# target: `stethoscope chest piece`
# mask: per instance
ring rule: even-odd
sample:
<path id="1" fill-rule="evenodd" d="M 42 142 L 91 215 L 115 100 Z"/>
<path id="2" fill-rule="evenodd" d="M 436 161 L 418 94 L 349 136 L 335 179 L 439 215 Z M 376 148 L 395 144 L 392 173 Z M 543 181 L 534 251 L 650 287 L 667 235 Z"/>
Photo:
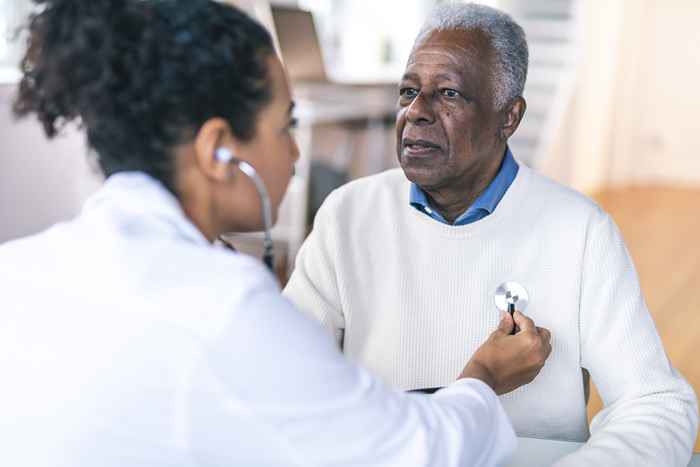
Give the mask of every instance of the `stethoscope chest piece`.
<path id="1" fill-rule="evenodd" d="M 497 289 L 494 295 L 495 304 L 498 309 L 504 312 L 508 312 L 512 313 L 515 309 L 521 312 L 525 311 L 529 302 L 529 296 L 525 288 L 517 282 L 509 281 L 500 285 Z"/>

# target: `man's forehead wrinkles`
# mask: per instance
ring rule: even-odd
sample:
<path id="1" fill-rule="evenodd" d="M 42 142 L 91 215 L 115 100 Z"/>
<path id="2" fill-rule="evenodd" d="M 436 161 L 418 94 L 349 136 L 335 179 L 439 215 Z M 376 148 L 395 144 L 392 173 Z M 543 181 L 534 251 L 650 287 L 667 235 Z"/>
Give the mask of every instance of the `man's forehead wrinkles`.
<path id="1" fill-rule="evenodd" d="M 435 63 L 441 60 L 448 62 L 452 64 L 462 66 L 465 62 L 479 60 L 481 56 L 479 49 L 475 47 L 464 48 L 453 43 L 442 42 L 436 44 L 432 43 L 421 46 L 415 49 L 410 56 L 407 65 L 420 61 Z"/>
<path id="2" fill-rule="evenodd" d="M 426 64 L 435 65 L 444 65 L 455 66 L 460 68 L 464 66 L 467 59 L 467 57 L 457 55 L 443 51 L 419 51 L 419 52 L 411 56 L 407 64 L 407 67 L 414 65 Z"/>
<path id="3" fill-rule="evenodd" d="M 416 49 L 434 49 L 438 50 L 451 49 L 459 49 L 462 53 L 469 54 L 473 54 L 478 53 L 478 47 L 474 45 L 466 46 L 460 44 L 456 42 L 440 41 L 426 41 L 420 46 Z"/>

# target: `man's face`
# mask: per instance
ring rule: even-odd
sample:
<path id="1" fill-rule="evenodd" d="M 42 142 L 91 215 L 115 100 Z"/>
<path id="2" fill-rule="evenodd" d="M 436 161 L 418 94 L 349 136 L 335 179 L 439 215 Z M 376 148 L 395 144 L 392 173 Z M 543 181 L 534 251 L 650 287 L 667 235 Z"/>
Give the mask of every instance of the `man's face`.
<path id="1" fill-rule="evenodd" d="M 400 96 L 396 127 L 398 158 L 407 178 L 426 190 L 453 189 L 486 173 L 493 164 L 500 162 L 499 154 L 493 155 L 504 143 L 498 136 L 500 118 L 494 104 L 493 65 L 493 51 L 485 34 L 478 30 L 449 30 L 433 32 L 410 56 L 400 86 Z"/>

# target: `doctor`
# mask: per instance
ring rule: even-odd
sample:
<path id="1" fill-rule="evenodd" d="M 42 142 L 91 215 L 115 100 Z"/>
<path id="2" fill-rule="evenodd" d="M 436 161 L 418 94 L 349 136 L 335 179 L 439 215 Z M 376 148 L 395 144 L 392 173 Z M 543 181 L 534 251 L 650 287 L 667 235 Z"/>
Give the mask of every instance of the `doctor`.
<path id="1" fill-rule="evenodd" d="M 255 259 L 215 246 L 220 233 L 261 229 L 263 208 L 254 181 L 258 176 L 267 190 L 273 219 L 288 184 L 298 151 L 290 131 L 294 124 L 288 83 L 266 30 L 234 8 L 206 0 L 155 1 L 45 0 L 29 25 L 29 45 L 14 111 L 20 116 L 36 114 L 51 138 L 69 121 L 80 122 L 108 180 L 75 219 L 33 237 L 8 243 L 0 248 L 0 374 L 0 466 L 221 466 L 348 465 L 415 466 L 502 465 L 514 451 L 515 437 L 497 397 L 533 380 L 550 352 L 549 334 L 539 332 L 524 315 L 506 316 L 465 367 L 456 382 L 431 397 L 392 391 L 373 375 L 343 357 L 332 338 L 283 299 L 271 274 Z M 508 335 L 515 323 L 522 329 L 516 336 Z"/>

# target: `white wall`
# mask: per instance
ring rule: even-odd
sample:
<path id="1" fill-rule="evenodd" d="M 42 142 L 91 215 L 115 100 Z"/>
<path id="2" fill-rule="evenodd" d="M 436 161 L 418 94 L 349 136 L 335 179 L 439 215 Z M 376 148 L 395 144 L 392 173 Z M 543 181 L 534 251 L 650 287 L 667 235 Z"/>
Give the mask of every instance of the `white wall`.
<path id="1" fill-rule="evenodd" d="M 625 7 L 622 1 L 615 0 L 608 2 L 582 2 L 580 11 L 582 25 L 581 54 L 575 77 L 576 82 L 569 108 L 563 115 L 559 133 L 556 137 L 550 153 L 544 159 L 540 168 L 546 174 L 583 192 L 593 192 L 607 181 L 610 159 L 611 130 L 614 124 L 615 110 L 615 91 L 619 76 L 618 72 L 621 50 L 620 43 L 623 32 L 621 27 L 625 14 Z"/>
<path id="2" fill-rule="evenodd" d="M 56 222 L 68 219 L 77 213 L 85 198 L 97 188 L 101 181 L 101 176 L 88 167 L 84 137 L 75 129 L 67 131 L 65 135 L 51 142 L 47 141 L 38 122 L 33 117 L 19 122 L 12 117 L 11 108 L 15 92 L 15 83 L 19 76 L 18 65 L 24 46 L 24 37 L 16 38 L 17 28 L 24 23 L 33 5 L 29 0 L 0 0 L 0 243 L 11 239 L 36 233 Z"/>
<path id="3" fill-rule="evenodd" d="M 83 135 L 74 129 L 51 142 L 46 139 L 38 122 L 33 118 L 17 122 L 11 115 L 11 104 L 15 89 L 14 85 L 0 85 L 0 242 L 38 232 L 56 222 L 68 219 L 77 214 L 83 202 L 100 184 L 102 177 L 89 167 Z"/>

